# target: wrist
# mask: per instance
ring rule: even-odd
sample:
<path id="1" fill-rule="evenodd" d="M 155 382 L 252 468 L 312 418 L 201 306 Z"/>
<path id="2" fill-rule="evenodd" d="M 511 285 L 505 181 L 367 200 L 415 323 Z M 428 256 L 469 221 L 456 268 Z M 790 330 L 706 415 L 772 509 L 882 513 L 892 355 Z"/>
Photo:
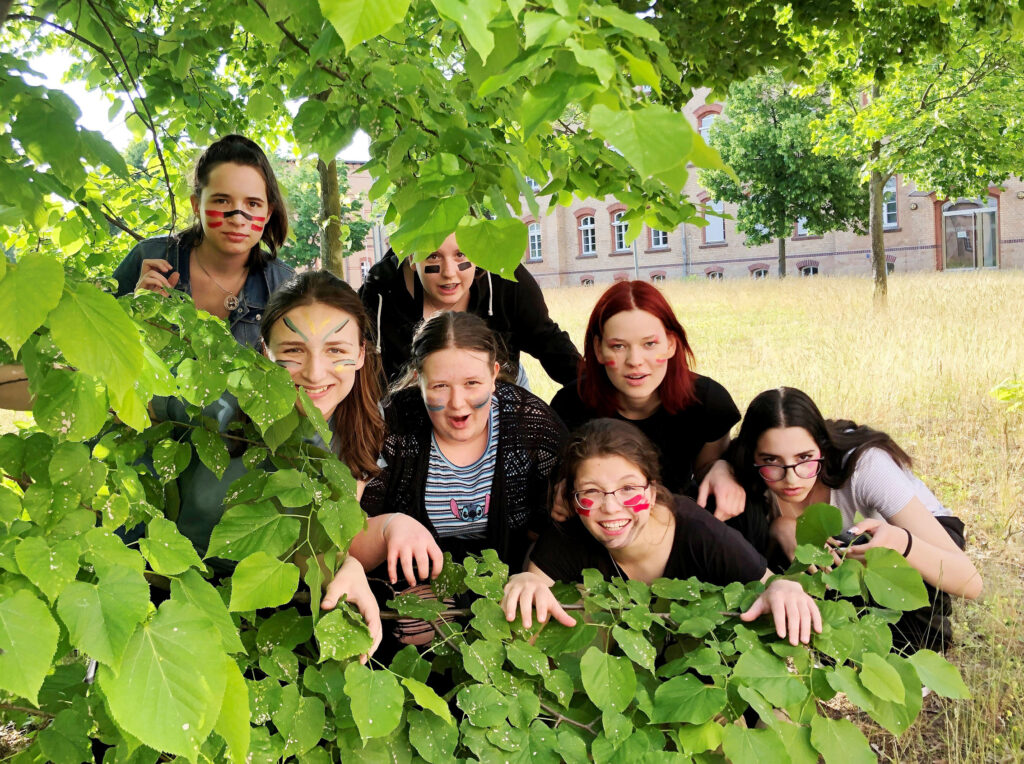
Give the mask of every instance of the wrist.
<path id="1" fill-rule="evenodd" d="M 904 558 L 908 558 L 912 548 L 913 544 L 913 537 L 911 533 L 908 529 L 904 529 L 907 534 L 907 541 L 905 549 L 903 550 L 902 555 Z"/>

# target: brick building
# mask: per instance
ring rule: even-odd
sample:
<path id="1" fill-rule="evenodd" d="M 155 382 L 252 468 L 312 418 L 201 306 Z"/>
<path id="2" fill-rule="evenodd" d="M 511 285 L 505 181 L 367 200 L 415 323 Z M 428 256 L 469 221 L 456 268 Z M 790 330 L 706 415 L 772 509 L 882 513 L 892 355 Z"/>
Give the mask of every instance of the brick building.
<path id="1" fill-rule="evenodd" d="M 645 228 L 634 247 L 625 245 L 625 226 L 617 220 L 626 207 L 611 196 L 601 199 L 575 200 L 571 207 L 549 206 L 549 198 L 539 198 L 540 218 L 527 215 L 522 218 L 529 227 L 529 243 L 523 261 L 542 287 L 595 284 L 635 278 L 652 281 L 684 277 L 715 278 L 756 278 L 777 276 L 777 242 L 747 247 L 733 220 L 708 215 L 708 227 L 685 224 L 670 232 Z M 884 200 L 885 244 L 890 272 L 987 268 L 1024 268 L 1024 181 L 1011 177 L 1003 189 L 992 187 L 986 200 L 946 200 L 917 190 L 898 175 L 887 183 Z M 794 275 L 870 275 L 870 237 L 843 231 L 809 236 L 795 220 L 792 234 L 787 241 L 787 273 Z M 696 128 L 705 135 L 722 112 L 722 104 L 706 104 L 701 93 L 684 110 Z M 712 204 L 693 171 L 684 190 L 689 199 Z M 735 217 L 735 205 L 717 203 L 718 210 Z M 359 174 L 351 167 L 350 182 L 355 193 Z M 358 256 L 373 263 L 372 251 Z"/>

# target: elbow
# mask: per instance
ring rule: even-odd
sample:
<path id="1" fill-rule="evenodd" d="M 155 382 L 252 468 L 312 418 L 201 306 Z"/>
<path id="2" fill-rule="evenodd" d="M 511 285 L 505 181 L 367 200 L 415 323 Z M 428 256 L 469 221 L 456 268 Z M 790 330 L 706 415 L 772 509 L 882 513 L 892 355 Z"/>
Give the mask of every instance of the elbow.
<path id="1" fill-rule="evenodd" d="M 982 594 L 983 588 L 983 579 L 975 569 L 971 578 L 969 578 L 962 590 L 962 596 L 966 599 L 975 600 Z"/>

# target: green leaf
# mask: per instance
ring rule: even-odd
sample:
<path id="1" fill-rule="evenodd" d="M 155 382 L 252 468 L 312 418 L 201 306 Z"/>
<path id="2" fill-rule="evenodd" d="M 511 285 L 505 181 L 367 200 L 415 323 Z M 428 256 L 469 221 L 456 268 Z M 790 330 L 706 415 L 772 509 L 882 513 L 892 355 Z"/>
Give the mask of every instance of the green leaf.
<path id="1" fill-rule="evenodd" d="M 498 219 L 494 220 L 471 218 L 465 218 L 456 229 L 456 237 L 459 247 L 471 261 L 480 267 L 505 279 L 515 281 L 514 272 L 522 258 L 528 242 L 528 233 L 526 225 L 518 219 Z"/>
<path id="2" fill-rule="evenodd" d="M 655 670 L 654 661 L 656 654 L 655 648 L 643 633 L 616 626 L 612 630 L 612 635 L 615 640 L 630 659 L 652 672 Z"/>
<path id="3" fill-rule="evenodd" d="M 365 623 L 359 615 L 353 611 L 348 603 L 340 602 L 335 609 L 323 616 L 317 621 L 314 632 L 320 647 L 320 662 L 331 660 L 341 661 L 367 653 L 373 641 Z"/>
<path id="4" fill-rule="evenodd" d="M 873 653 L 867 653 L 864 658 L 860 674 L 860 679 L 865 688 L 878 697 L 891 702 L 902 703 L 905 692 L 901 679 L 896 670 L 881 657 Z"/>
<path id="5" fill-rule="evenodd" d="M 171 598 L 176 601 L 189 604 L 205 615 L 210 623 L 220 634 L 224 650 L 229 653 L 237 653 L 246 651 L 239 637 L 238 627 L 233 622 L 225 604 L 217 590 L 194 569 L 190 569 L 171 581 Z"/>
<path id="6" fill-rule="evenodd" d="M 138 328 L 113 297 L 86 283 L 79 283 L 69 287 L 48 320 L 52 337 L 70 365 L 103 381 L 111 392 L 115 410 L 120 411 L 140 374 L 143 364 L 142 346 Z"/>
<path id="7" fill-rule="evenodd" d="M 216 433 L 206 429 L 194 429 L 191 435 L 191 440 L 197 454 L 204 465 L 219 479 L 223 477 L 224 472 L 228 466 L 230 459 L 224 440 Z"/>
<path id="8" fill-rule="evenodd" d="M 688 755 L 714 750 L 721 745 L 723 734 L 723 725 L 715 721 L 708 721 L 698 725 L 681 725 L 676 730 L 676 737 L 679 743 L 679 750 Z"/>
<path id="9" fill-rule="evenodd" d="M 16 355 L 28 337 L 41 326 L 49 314 L 60 302 L 64 284 L 64 272 L 60 262 L 50 256 L 39 254 L 26 254 L 15 264 L 9 265 L 6 274 L 0 282 L 0 316 L 4 317 L 0 325 L 0 337 Z"/>
<path id="10" fill-rule="evenodd" d="M 225 655 L 224 666 L 226 680 L 221 707 L 213 729 L 227 742 L 230 761 L 234 764 L 244 764 L 248 759 L 250 740 L 250 711 L 248 687 L 237 664 Z"/>
<path id="11" fill-rule="evenodd" d="M 916 671 L 922 683 L 936 692 L 940 696 L 959 699 L 971 699 L 971 693 L 963 680 L 957 667 L 948 662 L 945 658 L 932 650 L 922 649 L 909 656 L 908 660 Z"/>
<path id="12" fill-rule="evenodd" d="M 155 572 L 168 576 L 177 576 L 192 567 L 204 570 L 204 566 L 190 541 L 179 533 L 174 523 L 164 518 L 155 518 L 150 520 L 147 529 L 147 537 L 139 540 L 139 549 Z"/>
<path id="13" fill-rule="evenodd" d="M 346 51 L 350 52 L 356 46 L 363 42 L 383 33 L 403 20 L 408 10 L 410 0 L 380 0 L 371 3 L 364 0 L 319 0 L 320 9 L 326 19 L 330 22 L 344 42 Z"/>
<path id="14" fill-rule="evenodd" d="M 9 524 L 21 516 L 22 510 L 21 498 L 16 493 L 6 486 L 0 484 L 0 523 Z"/>
<path id="15" fill-rule="evenodd" d="M 424 599 L 414 593 L 403 593 L 392 599 L 387 601 L 386 606 L 395 610 L 402 616 L 408 618 L 414 618 L 429 621 L 436 620 L 447 608 L 444 602 L 434 599 Z"/>
<path id="16" fill-rule="evenodd" d="M 282 506 L 293 508 L 306 507 L 313 501 L 313 485 L 309 477 L 296 469 L 285 469 L 272 473 L 269 477 L 264 492 L 264 496 L 274 496 L 281 502 Z"/>
<path id="17" fill-rule="evenodd" d="M 301 531 L 301 522 L 299 518 L 282 514 L 269 500 L 255 504 L 244 504 L 233 506 L 226 510 L 212 532 L 206 557 L 218 557 L 231 560 L 240 560 L 260 550 L 274 557 L 279 557 L 295 545 Z"/>
<path id="18" fill-rule="evenodd" d="M 770 702 L 779 707 L 789 706 L 802 701 L 807 695 L 807 687 L 789 671 L 785 662 L 762 649 L 745 651 L 734 666 L 733 678 L 756 689 Z"/>
<path id="19" fill-rule="evenodd" d="M 240 561 L 232 576 L 232 587 L 229 605 L 230 611 L 246 611 L 269 607 L 276 607 L 287 603 L 297 590 L 299 578 L 299 569 L 293 564 L 283 562 L 265 552 L 256 552 Z"/>
<path id="20" fill-rule="evenodd" d="M 458 731 L 438 716 L 434 714 L 429 714 L 413 709 L 408 712 L 409 740 L 419 754 L 430 764 L 446 764 L 453 760 L 455 748 L 458 743 Z"/>
<path id="21" fill-rule="evenodd" d="M 321 738 L 325 721 L 325 710 L 323 702 L 318 698 L 300 695 L 296 684 L 289 684 L 282 688 L 281 703 L 279 707 L 272 715 L 274 723 L 285 740 L 284 754 L 302 754 L 313 748 Z"/>
<path id="22" fill-rule="evenodd" d="M 608 655 L 595 647 L 590 647 L 584 655 L 580 664 L 583 686 L 592 702 L 603 711 L 623 711 L 631 702 L 636 689 L 636 676 L 631 662 L 626 658 Z"/>
<path id="23" fill-rule="evenodd" d="M 485 639 L 479 639 L 469 644 L 463 645 L 461 649 L 465 669 L 473 678 L 482 683 L 488 683 L 500 672 L 506 656 L 503 644 L 499 641 L 493 641 Z"/>
<path id="24" fill-rule="evenodd" d="M 71 644 L 80 651 L 120 671 L 121 660 L 128 643 L 138 624 L 146 618 L 149 608 L 149 585 L 139 571 L 119 566 L 112 566 L 100 572 L 98 583 L 94 585 L 74 580 L 65 589 L 57 601 L 57 614 L 68 629 Z"/>
<path id="25" fill-rule="evenodd" d="M 529 675 L 545 677 L 550 672 L 549 661 L 548 657 L 535 646 L 527 642 L 513 641 L 506 648 L 508 660 L 514 666 Z"/>
<path id="26" fill-rule="evenodd" d="M 928 606 L 928 596 L 920 573 L 908 564 L 899 552 L 884 548 L 872 548 L 865 553 L 865 565 L 864 582 L 873 599 L 881 606 L 897 610 L 913 610 Z"/>
<path id="27" fill-rule="evenodd" d="M 236 396 L 243 412 L 249 415 L 265 436 L 274 424 L 283 418 L 290 417 L 297 423 L 298 419 L 295 410 L 296 392 L 289 374 L 279 366 L 272 364 L 273 368 L 250 367 L 240 372 L 234 372 L 229 375 L 229 391 Z"/>
<path id="28" fill-rule="evenodd" d="M 818 547 L 822 547 L 830 537 L 836 536 L 844 530 L 841 511 L 837 508 L 825 503 L 817 503 L 808 507 L 797 520 L 796 537 L 798 544 L 808 544 Z"/>
<path id="29" fill-rule="evenodd" d="M 390 238 L 390 243 L 400 257 L 425 257 L 439 247 L 447 236 L 451 234 L 469 210 L 465 196 L 443 198 L 439 200 L 427 199 L 420 201 L 401 216 L 399 227 Z"/>
<path id="30" fill-rule="evenodd" d="M 394 675 L 385 670 L 372 670 L 354 661 L 345 668 L 345 693 L 351 701 L 352 715 L 360 734 L 364 739 L 382 737 L 388 735 L 398 726 L 401 716 L 405 695 Z"/>
<path id="31" fill-rule="evenodd" d="M 152 453 L 153 465 L 159 479 L 165 483 L 174 479 L 188 467 L 191 460 L 192 450 L 189 444 L 168 439 L 161 441 L 154 446 Z"/>
<path id="32" fill-rule="evenodd" d="M 457 695 L 457 704 L 467 715 L 474 726 L 485 728 L 498 726 L 504 724 L 509 712 L 509 700 L 491 685 L 480 685 L 470 685 L 462 688 Z"/>
<path id="33" fill-rule="evenodd" d="M 66 708 L 58 713 L 49 725 L 40 731 L 36 739 L 39 752 L 44 756 L 46 761 L 55 764 L 77 764 L 94 761 L 89 734 L 92 722 L 83 699 L 77 698 L 71 708 Z"/>
<path id="34" fill-rule="evenodd" d="M 660 578 L 651 583 L 651 591 L 655 596 L 670 599 L 692 601 L 700 598 L 702 590 L 702 585 L 697 579 L 692 577 L 688 579 L 670 579 Z"/>
<path id="35" fill-rule="evenodd" d="M 49 672 L 56 652 L 60 630 L 46 605 L 26 590 L 22 589 L 0 600 L 0 688 L 35 704 L 44 679 Z"/>
<path id="36" fill-rule="evenodd" d="M 494 47 L 494 34 L 488 29 L 488 25 L 501 10 L 500 0 L 431 0 L 434 6 L 441 15 L 456 23 L 469 44 L 479 55 L 482 63 L 485 63 Z"/>
<path id="37" fill-rule="evenodd" d="M 186 358 L 176 368 L 176 379 L 179 389 L 186 400 L 195 405 L 203 407 L 210 405 L 224 392 L 228 384 L 228 377 L 225 372 L 213 365 L 203 363 L 196 359 Z"/>
<path id="38" fill-rule="evenodd" d="M 195 759 L 201 746 L 220 716 L 227 680 L 226 657 L 222 649 L 220 636 L 207 617 L 192 606 L 170 600 L 163 603 L 152 621 L 138 628 L 126 648 L 122 665 L 131 668 L 116 674 L 104 664 L 99 667 L 98 680 L 113 718 L 121 728 L 152 748 Z"/>
<path id="39" fill-rule="evenodd" d="M 470 627 L 477 630 L 485 639 L 504 640 L 511 638 L 511 625 L 507 620 L 501 606 L 494 600 L 482 597 L 472 601 L 471 609 L 475 616 L 470 620 Z"/>
<path id="40" fill-rule="evenodd" d="M 730 724 L 724 727 L 722 747 L 727 760 L 736 764 L 767 762 L 774 764 L 789 764 L 791 759 L 780 736 L 773 729 L 749 729 Z"/>
<path id="41" fill-rule="evenodd" d="M 91 376 L 62 369 L 54 369 L 47 374 L 33 404 L 33 414 L 41 429 L 52 436 L 77 441 L 87 440 L 95 436 L 106 422 L 108 414 L 108 402 L 104 386 Z"/>
<path id="42" fill-rule="evenodd" d="M 76 577 L 79 569 L 79 558 L 81 551 L 79 545 L 73 541 L 62 541 L 51 544 L 41 537 L 33 536 L 22 540 L 15 549 L 15 559 L 22 573 L 53 603 L 61 593 Z"/>
<path id="43" fill-rule="evenodd" d="M 705 683 L 692 674 L 678 675 L 659 685 L 655 692 L 653 723 L 682 722 L 689 724 L 702 724 L 710 720 L 726 707 L 727 698 L 725 690 Z"/>
<path id="44" fill-rule="evenodd" d="M 848 719 L 834 719 L 816 715 L 811 718 L 811 743 L 823 756 L 826 764 L 838 763 L 845 764 L 870 764 L 878 760 L 860 729 Z"/>
<path id="45" fill-rule="evenodd" d="M 455 723 L 447 704 L 435 691 L 425 684 L 409 677 L 402 679 L 402 683 L 409 691 L 418 706 L 433 713 L 453 727 Z"/>

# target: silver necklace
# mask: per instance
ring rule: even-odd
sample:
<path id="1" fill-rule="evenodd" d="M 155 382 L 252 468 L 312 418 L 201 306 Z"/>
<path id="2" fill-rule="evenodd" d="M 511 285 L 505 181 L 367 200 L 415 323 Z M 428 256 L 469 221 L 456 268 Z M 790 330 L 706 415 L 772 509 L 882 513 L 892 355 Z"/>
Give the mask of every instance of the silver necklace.
<path id="1" fill-rule="evenodd" d="M 228 312 L 232 312 L 239 306 L 240 302 L 236 292 L 239 290 L 232 291 L 224 288 L 212 275 L 205 267 L 197 255 L 194 259 L 204 273 L 226 296 L 223 302 L 223 306 Z M 243 278 L 242 285 L 247 277 L 248 266 L 243 271 Z"/>

